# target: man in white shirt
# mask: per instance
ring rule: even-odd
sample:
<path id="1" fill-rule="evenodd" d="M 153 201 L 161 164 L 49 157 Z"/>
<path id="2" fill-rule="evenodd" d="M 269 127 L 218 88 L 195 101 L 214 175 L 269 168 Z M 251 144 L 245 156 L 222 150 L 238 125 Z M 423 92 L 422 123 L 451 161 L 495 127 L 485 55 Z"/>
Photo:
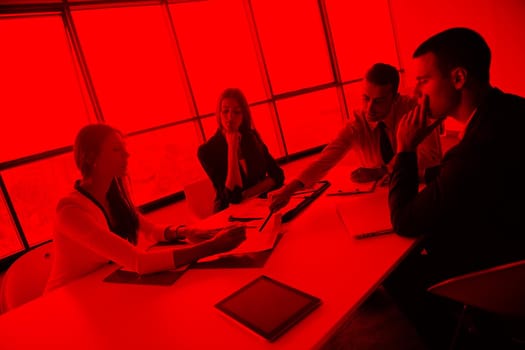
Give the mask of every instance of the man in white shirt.
<path id="1" fill-rule="evenodd" d="M 351 119 L 341 130 L 334 140 L 325 147 L 319 157 L 302 171 L 298 177 L 280 189 L 271 193 L 270 210 L 277 210 L 285 206 L 293 193 L 305 187 L 309 187 L 319 180 L 343 158 L 349 150 L 354 150 L 361 166 L 352 172 L 351 177 L 354 182 L 367 182 L 377 180 L 387 174 L 396 145 L 396 133 L 399 120 L 417 105 L 416 99 L 408 96 L 400 95 L 398 91 L 399 83 L 399 74 L 395 67 L 381 63 L 376 63 L 367 71 L 363 85 L 363 96 L 362 109 L 353 111 Z M 421 170 L 419 175 L 422 180 L 426 169 L 439 164 L 442 155 L 439 134 L 436 129 L 418 148 L 418 160 Z M 382 127 L 386 133 L 388 140 L 381 140 Z"/>

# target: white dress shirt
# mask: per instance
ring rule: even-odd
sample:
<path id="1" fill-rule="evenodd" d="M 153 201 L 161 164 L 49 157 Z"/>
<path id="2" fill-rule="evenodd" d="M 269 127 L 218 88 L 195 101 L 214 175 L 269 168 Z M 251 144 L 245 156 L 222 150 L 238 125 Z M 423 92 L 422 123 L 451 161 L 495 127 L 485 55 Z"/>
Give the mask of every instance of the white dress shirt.
<path id="1" fill-rule="evenodd" d="M 385 166 L 381 155 L 379 139 L 380 135 L 377 126 L 377 122 L 368 122 L 364 111 L 356 109 L 353 113 L 353 119 L 346 123 L 339 133 L 323 150 L 317 159 L 308 166 L 297 178 L 305 187 L 309 187 L 321 179 L 351 150 L 355 153 L 361 167 L 374 168 Z M 438 128 L 418 146 L 419 176 L 423 178 L 425 169 L 439 164 L 442 156 L 441 146 Z M 397 126 L 402 116 L 408 112 L 416 106 L 417 101 L 409 96 L 400 95 L 394 103 L 388 116 L 383 120 L 386 125 L 386 130 L 394 150 L 396 149 L 396 138 Z"/>
<path id="2" fill-rule="evenodd" d="M 146 251 L 134 245 L 125 239 L 112 232 L 101 208 L 90 199 L 76 190 L 60 200 L 57 206 L 54 236 L 55 249 L 53 267 L 45 290 L 50 290 L 91 272 L 105 265 L 110 261 L 141 274 L 155 272 L 174 268 L 173 254 L 171 250 Z M 157 241 L 164 241 L 164 227 L 151 223 L 139 213 L 139 237 Z"/>

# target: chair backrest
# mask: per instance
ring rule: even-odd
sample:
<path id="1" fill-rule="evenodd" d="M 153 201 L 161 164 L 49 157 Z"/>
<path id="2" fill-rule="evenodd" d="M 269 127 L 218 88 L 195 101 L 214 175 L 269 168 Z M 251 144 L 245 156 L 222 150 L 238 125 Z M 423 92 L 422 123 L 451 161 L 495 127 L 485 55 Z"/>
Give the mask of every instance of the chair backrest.
<path id="1" fill-rule="evenodd" d="M 427 291 L 462 303 L 471 306 L 500 315 L 517 316 L 521 317 L 525 315 L 525 260 L 523 260 L 467 274 L 449 279 L 432 286 Z"/>
<path id="2" fill-rule="evenodd" d="M 187 203 L 192 212 L 200 219 L 203 219 L 213 214 L 214 210 L 215 190 L 211 181 L 206 176 L 200 179 L 184 186 L 184 191 Z"/>
<path id="3" fill-rule="evenodd" d="M 19 257 L 13 263 L 7 270 L 2 280 L 2 284 L 0 288 L 0 312 L 5 312 L 32 300 L 42 295 L 44 291 L 51 269 L 52 257 L 54 246 L 53 242 L 49 242 L 30 250 Z"/>

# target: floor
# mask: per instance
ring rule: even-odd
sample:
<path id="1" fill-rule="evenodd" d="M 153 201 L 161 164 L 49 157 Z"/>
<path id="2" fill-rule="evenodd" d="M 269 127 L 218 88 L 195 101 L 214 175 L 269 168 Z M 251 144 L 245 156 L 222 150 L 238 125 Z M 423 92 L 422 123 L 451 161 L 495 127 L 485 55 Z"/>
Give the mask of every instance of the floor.
<path id="1" fill-rule="evenodd" d="M 334 337 L 323 346 L 322 350 L 427 350 L 427 349 L 413 327 L 397 307 L 393 301 L 383 289 L 379 288 L 364 303 L 340 328 Z"/>

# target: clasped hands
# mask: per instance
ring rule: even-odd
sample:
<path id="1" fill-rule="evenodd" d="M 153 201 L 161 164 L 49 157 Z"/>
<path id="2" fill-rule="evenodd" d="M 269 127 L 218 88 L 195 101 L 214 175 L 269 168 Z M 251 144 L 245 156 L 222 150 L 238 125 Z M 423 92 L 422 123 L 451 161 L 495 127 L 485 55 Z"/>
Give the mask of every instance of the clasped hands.
<path id="1" fill-rule="evenodd" d="M 233 153 L 232 154 L 238 155 L 240 148 L 240 144 L 241 136 L 240 132 L 236 131 L 237 132 L 226 132 L 224 133 L 228 147 L 228 151 Z"/>

